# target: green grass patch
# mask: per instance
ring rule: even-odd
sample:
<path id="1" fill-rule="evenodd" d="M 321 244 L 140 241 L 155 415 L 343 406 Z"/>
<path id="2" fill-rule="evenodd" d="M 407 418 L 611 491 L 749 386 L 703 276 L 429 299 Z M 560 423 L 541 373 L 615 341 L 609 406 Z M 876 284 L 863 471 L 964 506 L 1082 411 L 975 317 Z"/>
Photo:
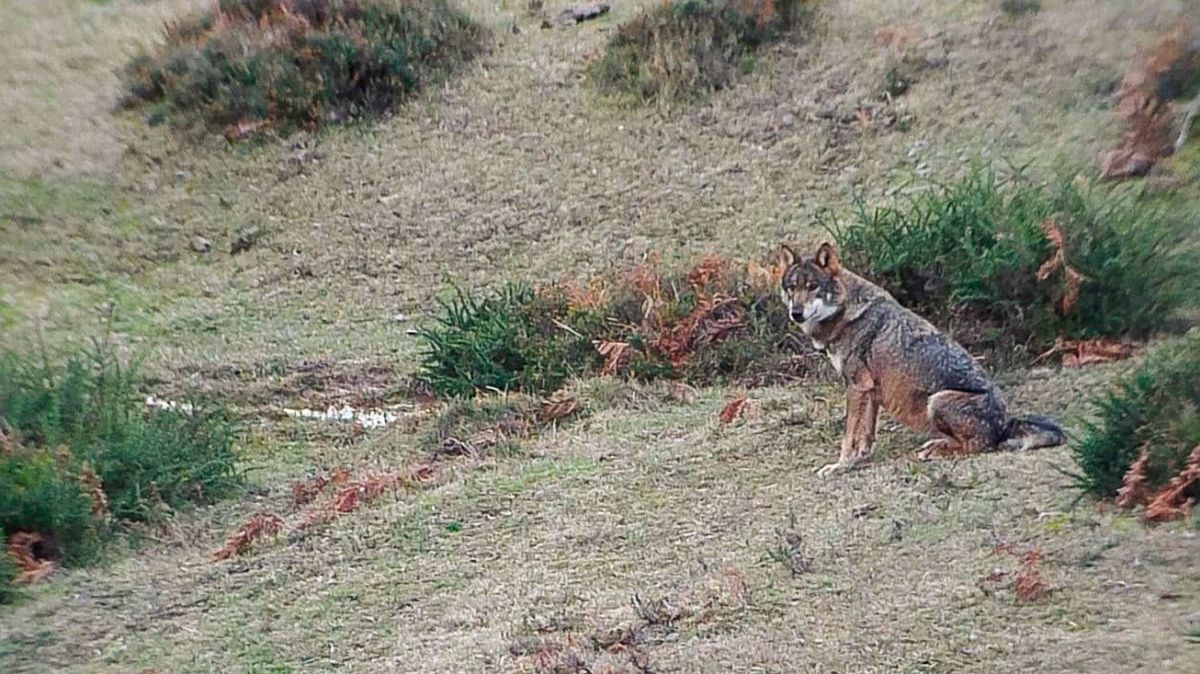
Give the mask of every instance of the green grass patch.
<path id="1" fill-rule="evenodd" d="M 0 220 L 11 220 L 26 226 L 39 223 L 45 219 L 66 217 L 84 220 L 100 215 L 102 209 L 115 207 L 112 187 L 101 182 L 84 179 L 44 179 L 12 176 L 0 169 Z"/>
<path id="2" fill-rule="evenodd" d="M 1200 442 L 1200 330 L 1193 329 L 1181 342 L 1167 345 L 1149 354 L 1136 370 L 1118 382 L 1114 389 L 1103 393 L 1094 401 L 1094 414 L 1073 450 L 1079 469 L 1078 484 L 1085 491 L 1101 497 L 1115 496 L 1132 464 L 1145 452 L 1148 458 L 1144 470 L 1145 486 L 1148 491 L 1155 491 L 1180 472 L 1189 454 Z"/>
<path id="3" fill-rule="evenodd" d="M 658 5 L 622 24 L 600 58 L 590 68 L 590 79 L 603 91 L 630 95 L 642 101 L 693 99 L 712 91 L 727 88 L 741 72 L 752 69 L 755 51 L 763 45 L 777 40 L 797 27 L 808 14 L 812 3 L 808 0 L 674 0 Z"/>
<path id="4" fill-rule="evenodd" d="M 1168 209 L 1130 195 L 1090 189 L 1066 178 L 1042 185 L 1019 174 L 1003 179 L 991 169 L 977 168 L 958 182 L 936 186 L 874 209 L 860 202 L 849 220 L 826 219 L 825 226 L 837 240 L 848 267 L 882 285 L 906 305 L 950 329 L 970 346 L 996 351 L 1039 352 L 1050 347 L 1056 337 L 1081 338 L 1124 336 L 1143 337 L 1158 331 L 1200 296 L 1200 257 L 1185 242 L 1192 222 Z M 1063 236 L 1061 265 L 1052 261 L 1059 248 L 1046 226 L 1051 225 Z"/>
<path id="5" fill-rule="evenodd" d="M 164 410 L 148 408 L 140 391 L 137 367 L 123 367 L 112 347 L 99 341 L 56 362 L 44 354 L 35 356 L 10 351 L 0 354 L 0 424 L 5 436 L 5 451 L 0 454 L 0 526 L 10 533 L 27 530 L 50 538 L 65 563 L 85 563 L 94 559 L 108 521 L 147 521 L 170 509 L 212 502 L 227 495 L 239 485 L 233 448 L 236 426 L 228 414 L 220 408 L 201 406 Z"/>
<path id="6" fill-rule="evenodd" d="M 481 49 L 484 32 L 473 20 L 444 0 L 219 0 L 215 8 L 168 24 L 164 49 L 135 58 L 124 71 L 127 104 L 148 104 L 151 122 L 170 118 L 184 125 L 200 124 L 238 136 L 250 135 L 263 128 L 309 128 L 385 112 L 455 65 L 473 56 Z"/>

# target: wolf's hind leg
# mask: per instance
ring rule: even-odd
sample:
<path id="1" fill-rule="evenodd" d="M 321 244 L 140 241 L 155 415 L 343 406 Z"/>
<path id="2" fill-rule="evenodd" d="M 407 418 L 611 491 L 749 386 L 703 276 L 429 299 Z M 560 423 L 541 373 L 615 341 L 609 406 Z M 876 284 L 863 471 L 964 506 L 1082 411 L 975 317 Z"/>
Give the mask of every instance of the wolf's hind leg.
<path id="1" fill-rule="evenodd" d="M 935 438 L 924 443 L 917 455 L 918 459 L 922 461 L 928 461 L 936 458 L 954 456 L 960 455 L 965 453 L 960 443 L 952 438 Z"/>
<path id="2" fill-rule="evenodd" d="M 918 457 L 923 460 L 941 456 L 976 453 L 990 449 L 997 441 L 994 425 L 988 419 L 988 394 L 955 390 L 942 390 L 929 397 L 927 404 L 927 414 L 930 424 L 941 436 L 924 444 Z"/>

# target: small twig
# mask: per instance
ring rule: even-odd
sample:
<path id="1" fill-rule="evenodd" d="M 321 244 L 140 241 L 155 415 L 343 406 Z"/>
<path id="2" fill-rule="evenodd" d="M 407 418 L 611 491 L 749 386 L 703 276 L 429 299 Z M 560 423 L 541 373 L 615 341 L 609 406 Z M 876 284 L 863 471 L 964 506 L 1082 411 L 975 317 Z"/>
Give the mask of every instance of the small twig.
<path id="1" fill-rule="evenodd" d="M 552 323 L 557 327 L 572 334 L 573 335 L 579 338 L 584 338 L 584 336 L 569 326 L 563 323 L 557 319 L 552 319 Z"/>
<path id="2" fill-rule="evenodd" d="M 1174 145 L 1174 152 L 1179 153 L 1190 135 L 1190 128 L 1197 114 L 1200 113 L 1200 94 L 1198 94 L 1189 105 L 1185 114 L 1181 130 L 1179 135 Z"/>

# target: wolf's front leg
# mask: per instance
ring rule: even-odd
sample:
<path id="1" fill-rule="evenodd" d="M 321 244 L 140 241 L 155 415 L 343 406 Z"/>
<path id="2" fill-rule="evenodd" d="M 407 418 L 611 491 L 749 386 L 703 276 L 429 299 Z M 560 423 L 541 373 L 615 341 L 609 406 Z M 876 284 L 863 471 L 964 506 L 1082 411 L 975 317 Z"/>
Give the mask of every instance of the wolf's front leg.
<path id="1" fill-rule="evenodd" d="M 875 427 L 874 420 L 878 410 L 870 391 L 862 391 L 852 385 L 847 390 L 846 425 L 842 440 L 838 461 L 824 466 L 817 470 L 818 477 L 826 477 L 844 472 L 869 455 Z"/>
<path id="2" fill-rule="evenodd" d="M 876 437 L 877 423 L 881 408 L 881 402 L 874 390 L 867 392 L 867 400 L 864 406 L 864 412 L 861 425 L 861 431 L 858 435 L 855 448 L 855 462 L 863 462 L 869 460 L 873 452 L 873 447 Z"/>

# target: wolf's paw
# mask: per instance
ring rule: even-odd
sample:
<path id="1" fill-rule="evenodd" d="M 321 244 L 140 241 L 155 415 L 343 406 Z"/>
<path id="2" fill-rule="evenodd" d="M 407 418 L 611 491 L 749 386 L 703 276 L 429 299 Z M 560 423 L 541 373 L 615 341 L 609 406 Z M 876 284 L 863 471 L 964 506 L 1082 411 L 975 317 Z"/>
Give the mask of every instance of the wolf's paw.
<path id="1" fill-rule="evenodd" d="M 846 472 L 850 468 L 852 464 L 840 462 L 835 462 L 824 466 L 815 471 L 817 476 L 821 478 L 826 478 Z"/>
<path id="2" fill-rule="evenodd" d="M 958 444 L 949 440 L 939 438 L 927 441 L 921 447 L 917 455 L 918 460 L 923 461 L 929 461 L 937 458 L 955 455 L 958 453 Z"/>

